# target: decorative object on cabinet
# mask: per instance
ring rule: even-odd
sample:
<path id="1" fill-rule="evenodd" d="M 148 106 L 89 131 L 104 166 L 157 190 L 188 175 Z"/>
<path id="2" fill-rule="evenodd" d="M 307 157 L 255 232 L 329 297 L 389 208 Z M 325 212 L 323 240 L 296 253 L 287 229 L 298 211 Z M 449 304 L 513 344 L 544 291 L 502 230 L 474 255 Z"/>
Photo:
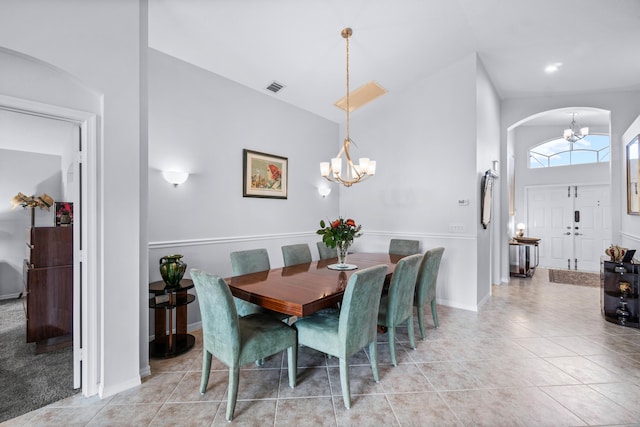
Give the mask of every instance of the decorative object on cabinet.
<path id="1" fill-rule="evenodd" d="M 639 296 L 640 278 L 640 264 L 635 264 L 628 262 L 612 262 L 603 260 L 601 263 L 601 309 L 605 320 L 624 326 L 639 328 L 640 324 L 639 314 L 640 310 L 640 300 Z"/>
<path id="2" fill-rule="evenodd" d="M 243 197 L 275 198 L 280 199 L 287 199 L 288 193 L 288 158 L 244 149 L 243 152 Z"/>
<path id="3" fill-rule="evenodd" d="M 49 211 L 54 202 L 53 198 L 45 193 L 39 196 L 27 196 L 20 192 L 12 198 L 12 210 L 19 206 L 31 209 L 31 227 L 34 227 L 35 223 L 35 208 L 45 209 Z"/>
<path id="4" fill-rule="evenodd" d="M 55 202 L 55 226 L 69 226 L 73 224 L 73 203 L 69 202 Z"/>
<path id="5" fill-rule="evenodd" d="M 605 254 L 609 256 L 611 262 L 621 262 L 625 254 L 627 249 L 619 246 L 615 245 L 612 244 L 610 247 L 605 250 Z"/>
<path id="6" fill-rule="evenodd" d="M 168 255 L 159 259 L 159 269 L 163 280 L 169 289 L 178 287 L 180 282 L 183 277 L 187 267 L 187 264 L 181 261 L 182 255 L 180 254 L 176 254 L 172 255 Z"/>
<path id="7" fill-rule="evenodd" d="M 632 141 L 628 143 L 626 148 L 627 170 L 627 213 L 631 215 L 640 215 L 640 192 L 639 188 L 640 174 L 640 135 L 636 135 Z"/>
<path id="8" fill-rule="evenodd" d="M 24 264 L 24 280 L 26 295 L 26 342 L 36 342 L 36 353 L 46 352 L 72 343 L 73 323 L 73 229 L 69 227 L 29 227 L 28 232 L 27 255 Z"/>
<path id="9" fill-rule="evenodd" d="M 150 357 L 165 358 L 176 356 L 185 352 L 192 348 L 195 342 L 195 337 L 187 332 L 187 305 L 195 301 L 195 296 L 186 292 L 195 286 L 190 279 L 182 279 L 176 287 L 167 287 L 164 281 L 157 281 L 149 284 L 149 293 L 153 295 L 149 300 L 149 307 L 154 310 L 155 326 L 155 338 L 149 345 Z"/>

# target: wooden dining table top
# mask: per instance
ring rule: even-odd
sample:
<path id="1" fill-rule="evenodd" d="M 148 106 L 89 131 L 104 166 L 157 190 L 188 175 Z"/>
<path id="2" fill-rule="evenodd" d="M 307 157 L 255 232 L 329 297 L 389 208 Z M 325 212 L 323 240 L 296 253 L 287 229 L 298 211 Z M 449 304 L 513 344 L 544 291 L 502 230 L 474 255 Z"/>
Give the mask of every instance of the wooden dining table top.
<path id="1" fill-rule="evenodd" d="M 351 275 L 362 269 L 383 264 L 387 265 L 387 281 L 393 272 L 397 263 L 403 256 L 393 255 L 386 253 L 354 253 L 348 255 L 347 263 L 356 265 L 357 269 L 345 271 L 340 271 L 329 269 L 329 265 L 337 263 L 337 258 L 321 260 L 226 278 L 231 291 L 234 296 L 274 311 L 300 317 L 309 315 L 321 309 L 331 307 L 342 300 L 344 290 Z"/>

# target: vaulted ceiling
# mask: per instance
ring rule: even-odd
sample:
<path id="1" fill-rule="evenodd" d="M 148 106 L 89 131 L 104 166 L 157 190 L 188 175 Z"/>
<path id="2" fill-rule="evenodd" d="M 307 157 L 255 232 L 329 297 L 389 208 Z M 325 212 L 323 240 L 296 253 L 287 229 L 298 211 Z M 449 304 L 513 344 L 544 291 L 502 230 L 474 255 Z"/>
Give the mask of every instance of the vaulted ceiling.
<path id="1" fill-rule="evenodd" d="M 640 89 L 640 1 L 634 0 L 330 0 L 320 1 L 290 0 L 154 0 L 149 2 L 149 45 L 153 48 L 213 72 L 236 82 L 337 122 L 344 121 L 344 113 L 332 104 L 345 94 L 345 43 L 339 32 L 347 26 L 353 29 L 350 45 L 351 90 L 374 79 L 390 92 L 404 91 L 418 80 L 467 55 L 477 53 L 488 72 L 501 98 Z M 284 85 L 284 89 L 275 94 L 265 89 L 273 80 Z M 562 63 L 557 73 L 547 74 L 544 70 L 548 64 Z"/>

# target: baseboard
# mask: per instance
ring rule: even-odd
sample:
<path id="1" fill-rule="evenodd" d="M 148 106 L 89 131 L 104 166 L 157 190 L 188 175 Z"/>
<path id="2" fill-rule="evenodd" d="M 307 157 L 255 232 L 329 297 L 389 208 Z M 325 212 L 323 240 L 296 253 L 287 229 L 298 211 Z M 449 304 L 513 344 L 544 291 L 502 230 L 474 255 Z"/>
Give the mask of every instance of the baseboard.
<path id="1" fill-rule="evenodd" d="M 21 292 L 17 293 L 8 294 L 0 296 L 0 300 L 17 299 L 22 297 L 23 293 Z"/>
<path id="2" fill-rule="evenodd" d="M 98 394 L 101 399 L 115 395 L 119 393 L 130 389 L 139 386 L 141 383 L 141 377 L 139 376 L 128 381 L 117 384 L 114 386 L 106 387 L 102 384 L 100 384 Z"/>

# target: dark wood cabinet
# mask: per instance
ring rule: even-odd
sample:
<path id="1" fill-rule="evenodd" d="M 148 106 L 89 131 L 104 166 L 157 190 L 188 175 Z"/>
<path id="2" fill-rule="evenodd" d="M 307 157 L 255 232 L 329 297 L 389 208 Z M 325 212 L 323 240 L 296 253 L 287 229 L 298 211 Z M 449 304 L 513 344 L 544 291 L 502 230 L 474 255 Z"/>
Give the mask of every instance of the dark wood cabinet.
<path id="1" fill-rule="evenodd" d="M 635 327 L 636 328 L 640 327 L 640 265 L 629 263 L 616 263 L 604 260 L 601 264 L 601 300 L 602 314 L 607 321 L 625 326 Z"/>
<path id="2" fill-rule="evenodd" d="M 27 230 L 27 257 L 24 263 L 24 280 L 26 299 L 26 342 L 37 342 L 37 352 L 42 352 L 65 345 L 70 345 L 73 329 L 73 229 L 69 227 L 32 227 Z"/>

